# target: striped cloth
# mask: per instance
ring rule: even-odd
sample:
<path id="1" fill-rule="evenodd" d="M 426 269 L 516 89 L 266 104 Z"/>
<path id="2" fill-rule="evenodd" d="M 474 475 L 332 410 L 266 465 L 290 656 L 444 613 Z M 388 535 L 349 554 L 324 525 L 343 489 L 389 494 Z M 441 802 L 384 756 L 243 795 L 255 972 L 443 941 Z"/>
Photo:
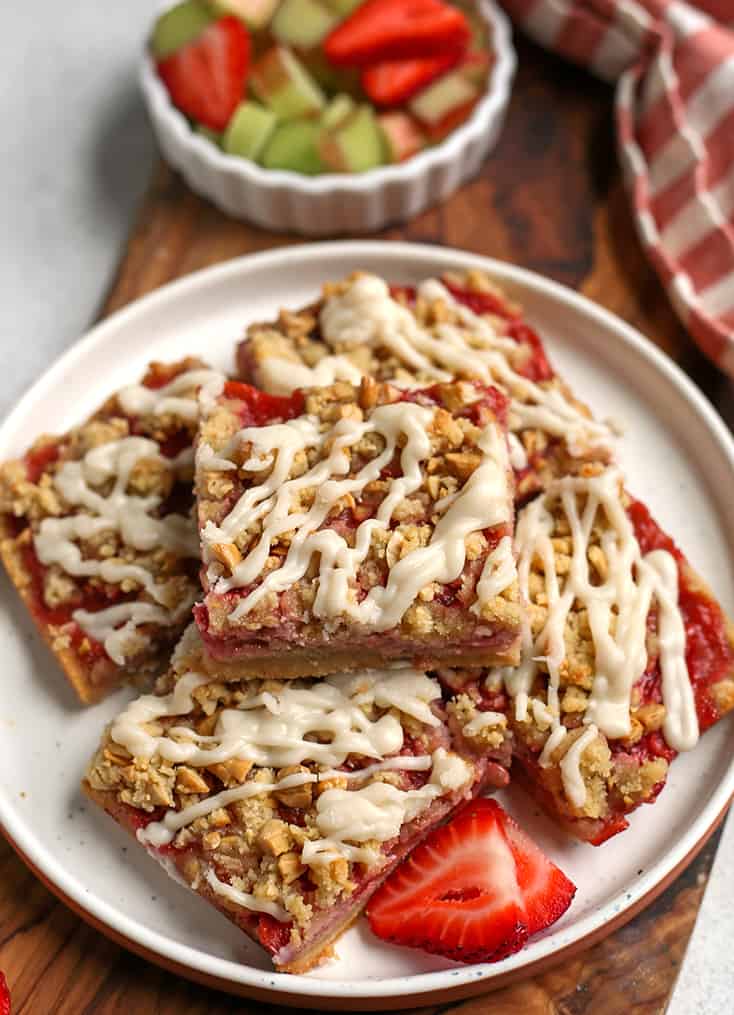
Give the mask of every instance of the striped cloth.
<path id="1" fill-rule="evenodd" d="M 605 80 L 616 81 L 616 120 L 621 161 L 641 240 L 679 316 L 704 352 L 722 369 L 734 376 L 734 0 L 698 0 L 697 4 L 673 0 L 501 0 L 516 22 L 543 45 L 586 67 Z"/>

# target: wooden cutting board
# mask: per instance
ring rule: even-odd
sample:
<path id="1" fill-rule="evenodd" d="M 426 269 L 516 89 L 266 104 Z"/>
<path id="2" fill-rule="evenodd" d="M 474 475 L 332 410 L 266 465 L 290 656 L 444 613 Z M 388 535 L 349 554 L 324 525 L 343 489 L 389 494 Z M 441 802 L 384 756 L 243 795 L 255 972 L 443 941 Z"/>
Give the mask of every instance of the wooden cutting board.
<path id="1" fill-rule="evenodd" d="M 725 381 L 697 350 L 677 321 L 637 241 L 620 178 L 613 138 L 611 90 L 528 43 L 519 43 L 520 68 L 504 134 L 478 178 L 443 205 L 401 228 L 388 230 L 381 238 L 443 244 L 512 261 L 573 286 L 637 327 L 679 362 L 723 411 L 727 392 Z M 0 965 L 12 988 L 15 1015 L 122 1015 L 214 1015 L 276 1012 L 274 1008 L 221 995 L 176 978 L 126 952 L 86 925 L 41 885 L 4 843 L 0 843 Z M 706 843 L 697 858 L 657 900 L 623 928 L 549 972 L 481 998 L 419 1010 L 425 1015 L 515 1015 L 582 1015 L 650 1015 L 665 1011 L 696 917 L 719 838 L 718 832 Z M 274 235 L 229 219 L 192 194 L 165 166 L 158 167 L 101 316 L 178 276 L 235 256 L 296 242 L 298 237 Z"/>

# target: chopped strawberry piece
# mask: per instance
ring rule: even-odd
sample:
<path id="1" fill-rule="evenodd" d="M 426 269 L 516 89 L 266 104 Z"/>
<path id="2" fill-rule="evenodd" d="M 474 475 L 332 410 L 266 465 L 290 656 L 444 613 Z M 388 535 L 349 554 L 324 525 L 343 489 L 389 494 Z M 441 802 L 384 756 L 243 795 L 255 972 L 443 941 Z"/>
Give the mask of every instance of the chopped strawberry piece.
<path id="1" fill-rule="evenodd" d="M 551 860 L 536 845 L 508 814 L 502 812 L 501 819 L 506 837 L 514 857 L 517 878 L 524 901 L 527 917 L 526 922 L 529 936 L 541 931 L 559 919 L 570 905 L 576 891 L 575 886 Z"/>
<path id="2" fill-rule="evenodd" d="M 304 398 L 299 390 L 288 396 L 271 395 L 253 386 L 237 381 L 226 381 L 224 388 L 224 395 L 229 398 L 240 400 L 243 404 L 241 413 L 243 426 L 261 426 L 269 423 L 280 422 L 296 417 L 303 412 Z"/>
<path id="3" fill-rule="evenodd" d="M 276 955 L 289 941 L 292 924 L 280 922 L 268 914 L 263 913 L 258 916 L 257 931 L 258 937 L 264 949 L 271 955 Z"/>
<path id="4" fill-rule="evenodd" d="M 174 104 L 189 117 L 216 131 L 223 131 L 242 97 L 249 69 L 250 55 L 250 36 L 242 22 L 234 16 L 226 16 L 214 22 L 197 38 L 157 64 L 158 71 L 168 90 Z"/>
<path id="5" fill-rule="evenodd" d="M 440 0 L 367 0 L 329 34 L 323 44 L 325 55 L 330 62 L 337 65 L 363 67 L 386 60 L 431 56 L 466 50 L 470 36 L 470 29 L 464 13 Z"/>
<path id="6" fill-rule="evenodd" d="M 448 824 L 434 831 L 386 881 L 373 897 L 368 907 L 368 916 L 372 930 L 377 936 L 393 942 L 414 947 L 464 962 L 495 961 L 520 949 L 526 940 L 525 908 L 515 872 L 515 861 L 500 821 L 501 809 L 490 801 L 478 800 L 468 805 Z"/>
<path id="7" fill-rule="evenodd" d="M 461 50 L 433 56 L 409 59 L 384 61 L 368 67 L 363 71 L 361 80 L 363 89 L 369 98 L 378 106 L 396 106 L 406 101 L 461 60 Z"/>
<path id="8" fill-rule="evenodd" d="M 11 1015 L 11 999 L 9 989 L 4 974 L 0 971 L 0 1015 Z"/>
<path id="9" fill-rule="evenodd" d="M 60 452 L 60 446 L 58 442 L 50 441 L 41 446 L 31 450 L 25 455 L 26 472 L 28 481 L 37 484 L 46 467 L 54 462 L 58 459 Z"/>

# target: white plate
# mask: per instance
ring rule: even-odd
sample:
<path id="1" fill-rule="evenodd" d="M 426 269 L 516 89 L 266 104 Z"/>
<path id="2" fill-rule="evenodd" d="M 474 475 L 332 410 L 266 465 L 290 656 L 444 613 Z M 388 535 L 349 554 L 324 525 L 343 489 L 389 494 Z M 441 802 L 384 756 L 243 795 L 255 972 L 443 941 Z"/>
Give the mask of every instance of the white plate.
<path id="1" fill-rule="evenodd" d="M 154 960 L 230 990 L 284 1003 L 340 1008 L 401 1007 L 484 990 L 553 960 L 562 951 L 585 944 L 635 909 L 671 877 L 712 828 L 734 792 L 734 724 L 725 721 L 704 736 L 696 751 L 675 761 L 666 789 L 654 807 L 643 807 L 632 817 L 630 830 L 600 848 L 570 843 L 516 789 L 502 795 L 503 802 L 579 887 L 575 902 L 561 921 L 518 954 L 498 964 L 466 967 L 375 941 L 362 922 L 338 943 L 339 959 L 305 977 L 272 973 L 264 954 L 206 904 L 173 883 L 110 820 L 84 802 L 77 784 L 105 723 L 120 709 L 127 691 L 90 710 L 79 708 L 6 581 L 0 639 L 3 674 L 0 715 L 0 822 L 9 838 L 46 881 L 83 915 Z M 233 261 L 170 285 L 112 317 L 79 342 L 31 389 L 0 430 L 0 460 L 20 453 L 42 429 L 60 431 L 83 418 L 113 389 L 138 377 L 148 360 L 200 354 L 223 368 L 231 366 L 234 343 L 247 322 L 272 317 L 281 305 L 296 307 L 314 297 L 321 283 L 360 266 L 402 283 L 461 266 L 484 268 L 525 305 L 529 319 L 540 327 L 554 361 L 598 414 L 625 420 L 629 434 L 621 440 L 621 456 L 632 490 L 647 501 L 662 524 L 676 534 L 695 566 L 708 578 L 727 609 L 734 607 L 734 536 L 730 506 L 734 501 L 734 442 L 718 416 L 691 382 L 649 342 L 616 318 L 563 287 L 505 264 L 445 249 L 397 243 L 355 242 L 293 247 Z"/>

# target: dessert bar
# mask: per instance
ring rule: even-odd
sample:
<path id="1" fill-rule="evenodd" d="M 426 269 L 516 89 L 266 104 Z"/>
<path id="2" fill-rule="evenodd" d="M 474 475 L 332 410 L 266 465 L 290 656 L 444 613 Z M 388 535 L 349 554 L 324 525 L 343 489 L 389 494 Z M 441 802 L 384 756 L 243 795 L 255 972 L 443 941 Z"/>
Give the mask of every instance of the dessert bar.
<path id="1" fill-rule="evenodd" d="M 380 883 L 416 843 L 461 803 L 487 786 L 506 784 L 510 752 L 503 716 L 474 724 L 467 736 L 484 737 L 485 749 L 475 752 L 453 747 L 451 730 L 464 722 L 465 709 L 449 723 L 451 692 L 434 676 L 410 669 L 339 674 L 320 680 L 213 682 L 200 665 L 201 643 L 193 624 L 175 651 L 171 671 L 160 680 L 156 693 L 134 700 L 109 727 L 87 773 L 84 790 L 139 841 L 174 876 L 215 906 L 268 951 L 278 969 L 301 973 L 331 954 L 331 943 L 353 922 Z M 496 746 L 487 747 L 491 732 Z"/>
<path id="2" fill-rule="evenodd" d="M 189 359 L 173 364 L 152 363 L 142 382 L 120 390 L 84 423 L 62 436 L 41 436 L 23 458 L 0 466 L 0 555 L 13 582 L 41 632 L 83 702 L 95 701 L 127 677 L 166 667 L 168 653 L 185 626 L 199 588 L 196 528 L 192 515 L 193 441 L 198 419 L 197 391 L 201 385 L 220 378 L 197 360 Z"/>
<path id="3" fill-rule="evenodd" d="M 513 514 L 512 483 L 504 424 L 506 400 L 496 389 L 473 382 L 450 382 L 408 392 L 364 377 L 358 387 L 345 382 L 278 397 L 232 381 L 202 420 L 197 452 L 197 491 L 203 562 L 204 597 L 194 614 L 218 675 L 291 677 L 326 674 L 342 670 L 407 662 L 421 669 L 453 665 L 510 665 L 519 658 L 520 610 L 512 545 Z"/>
<path id="4" fill-rule="evenodd" d="M 239 376 L 269 392 L 283 395 L 295 389 L 345 380 L 356 384 L 363 374 L 407 388 L 459 378 L 475 379 L 498 386 L 508 397 L 511 458 L 517 477 L 517 501 L 524 501 L 554 477 L 576 471 L 585 461 L 609 461 L 613 436 L 609 425 L 595 420 L 551 367 L 538 334 L 522 319 L 521 312 L 483 273 L 475 271 L 425 280 L 417 286 L 391 286 L 378 276 L 358 272 L 342 282 L 325 285 L 321 301 L 298 312 L 283 310 L 275 323 L 253 325 L 238 349 Z"/>

